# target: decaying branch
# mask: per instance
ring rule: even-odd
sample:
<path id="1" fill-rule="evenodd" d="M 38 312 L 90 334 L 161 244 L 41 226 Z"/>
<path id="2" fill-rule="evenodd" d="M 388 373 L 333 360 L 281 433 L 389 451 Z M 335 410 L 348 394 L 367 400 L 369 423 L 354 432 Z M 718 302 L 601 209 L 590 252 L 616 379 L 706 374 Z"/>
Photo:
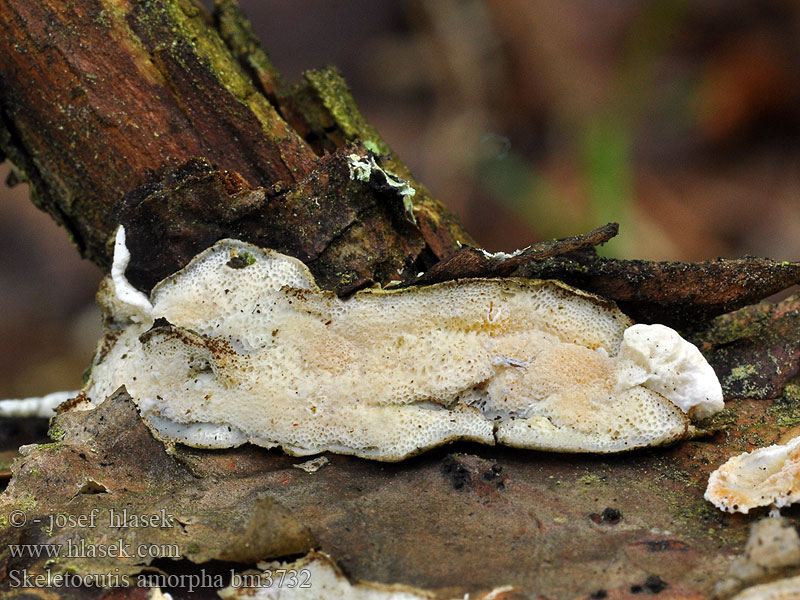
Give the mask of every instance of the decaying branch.
<path id="1" fill-rule="evenodd" d="M 33 518 L 133 506 L 145 513 L 172 510 L 176 528 L 127 531 L 130 541 L 151 545 L 180 539 L 181 569 L 197 573 L 197 563 L 215 559 L 250 564 L 316 547 L 331 553 L 352 577 L 426 587 L 441 597 L 458 597 L 506 583 L 549 597 L 623 596 L 635 587 L 693 598 L 713 587 L 713 573 L 742 546 L 748 523 L 743 518 L 720 515 L 701 498 L 708 472 L 732 453 L 776 441 L 797 425 L 797 296 L 771 308 L 750 308 L 703 325 L 707 319 L 753 302 L 800 280 L 800 264 L 751 259 L 693 264 L 611 260 L 598 257 L 593 249 L 617 233 L 613 224 L 574 238 L 539 243 L 512 255 L 485 253 L 414 177 L 358 111 L 341 76 L 332 67 L 308 72 L 298 86 L 285 84 L 233 0 L 219 0 L 212 18 L 191 0 L 0 0 L 0 160 L 8 158 L 16 168 L 11 181 L 29 181 L 34 202 L 67 229 L 81 253 L 108 271 L 113 230 L 124 223 L 133 257 L 127 276 L 144 291 L 221 238 L 234 237 L 297 257 L 308 265 L 321 287 L 346 295 L 369 284 L 422 285 L 458 278 L 512 276 L 559 279 L 617 301 L 632 317 L 689 328 L 721 377 L 729 409 L 704 431 L 727 431 L 667 449 L 603 458 L 543 457 L 496 448 L 482 449 L 479 456 L 438 450 L 402 465 L 382 466 L 338 455 L 319 473 L 302 472 L 291 457 L 247 446 L 218 453 L 160 444 L 139 418 L 129 396 L 121 390 L 96 410 L 59 414 L 51 429 L 52 444 L 29 448 L 18 462 L 0 514 L 20 509 Z M 0 579 L 19 566 L 4 549 L 16 542 L 39 544 L 77 540 L 107 545 L 117 533 L 113 528 L 44 531 L 41 526 L 9 527 L 0 527 Z M 128 575 L 175 566 L 172 562 L 75 560 L 54 567 L 86 573 L 117 568 Z M 122 597 L 98 590 L 58 590 L 59 597 Z M 387 177 L 410 184 L 414 195 L 400 195 Z M 365 177 L 354 174 L 354 161 L 377 167 Z M 22 565 L 40 570 L 52 567 L 41 556 Z M 487 555 L 485 540 L 502 545 L 502 551 Z M 52 597 L 52 590 L 32 590 L 35 597 Z M 136 589 L 124 597 L 146 597 Z"/>

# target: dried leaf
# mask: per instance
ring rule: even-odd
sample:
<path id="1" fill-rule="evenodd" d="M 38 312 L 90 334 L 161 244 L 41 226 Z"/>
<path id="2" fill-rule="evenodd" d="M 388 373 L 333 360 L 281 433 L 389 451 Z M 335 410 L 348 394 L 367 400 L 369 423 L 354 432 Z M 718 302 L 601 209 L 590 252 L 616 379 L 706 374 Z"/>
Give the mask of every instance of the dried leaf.
<path id="1" fill-rule="evenodd" d="M 20 529 L 7 528 L 20 523 L 6 520 L 4 534 L 21 531 L 23 544 L 61 544 L 61 553 L 51 567 L 56 571 L 71 571 L 81 573 L 130 575 L 140 572 L 156 558 L 186 558 L 196 563 L 215 559 L 252 564 L 263 559 L 307 551 L 313 543 L 307 530 L 261 486 L 252 486 L 249 482 L 201 477 L 175 459 L 144 425 L 129 397 L 123 389 L 95 410 L 68 412 L 55 417 L 51 431 L 60 441 L 28 448 L 21 459 L 13 464 L 14 477 L 0 502 L 2 515 L 21 510 L 27 523 Z M 40 570 L 48 555 L 35 560 L 27 568 Z M 84 548 L 68 557 L 67 543 L 74 549 Z M 106 549 L 109 556 L 91 556 Z M 84 521 L 62 521 L 71 517 Z"/>

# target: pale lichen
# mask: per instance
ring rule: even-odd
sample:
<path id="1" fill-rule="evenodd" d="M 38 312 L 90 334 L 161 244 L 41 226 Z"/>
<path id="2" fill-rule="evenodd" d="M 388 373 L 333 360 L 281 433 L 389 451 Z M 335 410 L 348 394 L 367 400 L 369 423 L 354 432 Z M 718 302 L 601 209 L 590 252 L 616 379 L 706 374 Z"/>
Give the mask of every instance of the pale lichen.
<path id="1" fill-rule="evenodd" d="M 382 168 L 376 161 L 373 155 L 362 156 L 354 153 L 348 156 L 348 163 L 350 179 L 368 182 L 374 174 L 378 174 L 383 179 L 384 183 L 395 190 L 398 195 L 402 198 L 405 212 L 411 222 L 416 223 L 416 217 L 414 213 L 414 207 L 412 199 L 416 195 L 416 190 L 411 186 L 409 182 L 396 176 Z"/>

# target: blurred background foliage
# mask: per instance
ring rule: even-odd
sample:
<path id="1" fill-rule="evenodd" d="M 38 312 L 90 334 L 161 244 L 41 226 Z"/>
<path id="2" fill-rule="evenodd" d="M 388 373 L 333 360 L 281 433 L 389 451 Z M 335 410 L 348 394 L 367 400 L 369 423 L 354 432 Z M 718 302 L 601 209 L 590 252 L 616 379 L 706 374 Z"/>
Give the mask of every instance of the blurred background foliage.
<path id="1" fill-rule="evenodd" d="M 794 0 L 558 0 L 303 0 L 239 0 L 277 66 L 289 81 L 298 81 L 303 70 L 333 63 L 343 72 L 363 113 L 438 198 L 460 215 L 467 229 L 489 250 L 512 250 L 538 240 L 577 234 L 611 220 L 621 222 L 621 235 L 602 252 L 625 258 L 690 260 L 751 254 L 783 259 L 800 259 L 800 4 Z M 101 327 L 92 299 L 100 276 L 95 266 L 79 259 L 64 233 L 31 205 L 24 184 L 0 192 L 0 398 L 77 388 Z M 7 163 L 0 168 L 3 179 L 11 172 Z"/>

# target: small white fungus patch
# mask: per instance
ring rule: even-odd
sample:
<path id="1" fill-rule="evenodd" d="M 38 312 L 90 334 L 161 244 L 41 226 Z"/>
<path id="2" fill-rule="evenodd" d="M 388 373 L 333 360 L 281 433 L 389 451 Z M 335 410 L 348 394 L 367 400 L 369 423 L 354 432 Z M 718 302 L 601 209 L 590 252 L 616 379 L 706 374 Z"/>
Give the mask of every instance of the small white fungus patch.
<path id="1" fill-rule="evenodd" d="M 304 471 L 310 474 L 314 473 L 325 466 L 329 463 L 329 459 L 325 456 L 321 456 L 298 464 L 294 464 L 293 467 Z"/>
<path id="2" fill-rule="evenodd" d="M 723 511 L 747 513 L 750 509 L 762 506 L 774 505 L 778 508 L 792 504 L 800 500 L 800 437 L 796 437 L 785 444 L 766 447 L 732 457 L 710 475 L 705 498 Z"/>
<path id="3" fill-rule="evenodd" d="M 792 521 L 786 518 L 769 516 L 753 523 L 748 540 L 741 555 L 734 559 L 728 567 L 727 573 L 714 587 L 713 598 L 729 598 L 742 589 L 785 574 L 787 569 L 800 566 L 800 537 Z M 798 598 L 800 595 L 789 596 L 751 595 L 766 589 L 775 589 L 772 587 L 750 588 L 735 598 Z M 782 589 L 782 584 L 776 584 L 778 589 Z M 800 587 L 795 587 L 798 592 Z"/>
<path id="4" fill-rule="evenodd" d="M 613 304 L 554 281 L 514 279 L 472 279 L 399 290 L 366 289 L 345 300 L 319 289 L 307 267 L 295 259 L 236 240 L 224 240 L 197 256 L 186 268 L 156 285 L 147 304 L 130 292 L 121 267 L 99 293 L 109 331 L 96 356 L 86 394 L 96 405 L 124 384 L 149 423 L 165 437 L 197 447 L 230 447 L 250 442 L 300 456 L 329 451 L 382 460 L 398 460 L 455 439 L 565 452 L 613 452 L 671 442 L 686 436 L 691 416 L 707 416 L 723 407 L 718 379 L 695 347 L 664 326 L 633 325 Z"/>
<path id="5" fill-rule="evenodd" d="M 125 271 L 130 261 L 130 253 L 126 245 L 126 236 L 124 227 L 120 225 L 117 230 L 115 238 L 114 256 L 111 271 L 111 278 L 116 296 L 120 303 L 129 309 L 129 318 L 134 322 L 143 323 L 152 321 L 152 312 L 153 308 L 147 296 L 132 286 L 125 277 Z"/>
<path id="6" fill-rule="evenodd" d="M 76 397 L 80 393 L 77 391 L 62 391 L 49 394 L 42 397 L 33 397 L 22 399 L 6 399 L 0 400 L 0 417 L 30 417 L 49 418 L 54 416 L 56 408 L 63 402 Z"/>
<path id="7" fill-rule="evenodd" d="M 730 600 L 797 600 L 800 596 L 800 575 L 763 584 L 756 585 L 746 589 L 735 596 Z"/>

